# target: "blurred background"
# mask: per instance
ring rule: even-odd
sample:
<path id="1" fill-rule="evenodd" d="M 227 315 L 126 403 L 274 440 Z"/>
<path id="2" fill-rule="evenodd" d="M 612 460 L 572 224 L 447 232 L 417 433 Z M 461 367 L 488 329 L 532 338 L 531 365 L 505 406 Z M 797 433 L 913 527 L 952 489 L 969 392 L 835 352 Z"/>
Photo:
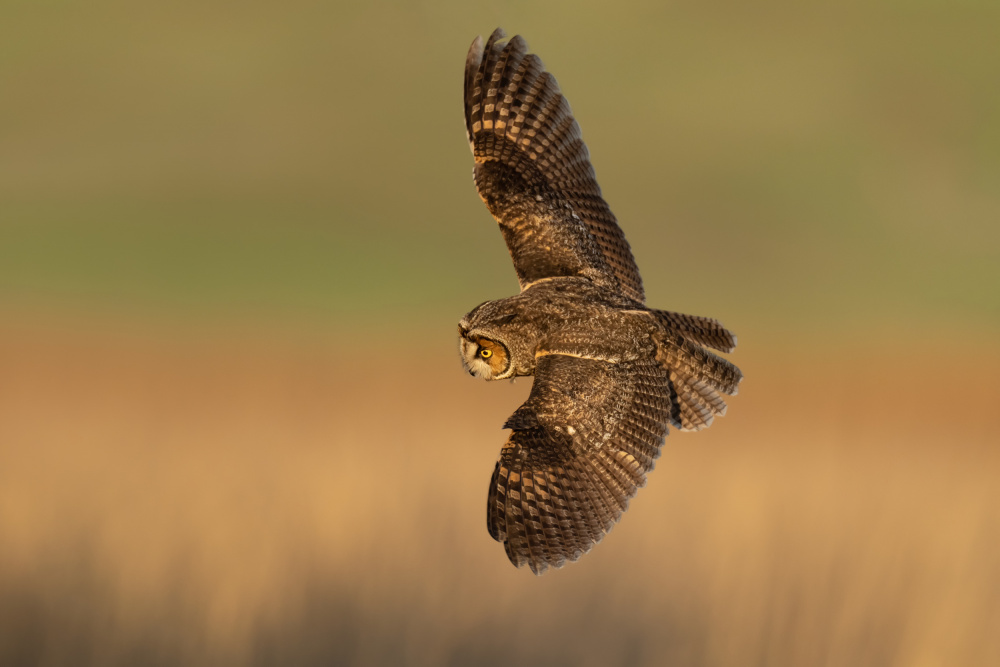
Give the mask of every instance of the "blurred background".
<path id="1" fill-rule="evenodd" d="M 231 3 L 7 2 L 0 7 L 0 663 L 6 665 L 412 664 L 417 665 L 1000 665 L 1000 126 L 1000 4 L 976 1 L 843 3 L 836 8 L 789 2 L 515 2 Z M 539 578 L 512 567 L 485 529 L 486 490 L 507 417 L 529 392 L 530 382 L 486 384 L 461 372 L 455 323 L 478 302 L 516 293 L 516 279 L 499 232 L 474 191 L 462 117 L 461 80 L 468 43 L 498 25 L 523 35 L 557 77 L 583 129 L 600 182 L 633 247 L 652 306 L 719 318 L 740 336 L 733 358 L 747 376 L 726 417 L 704 433 L 670 435 L 656 469 L 613 534 L 580 561 Z"/>

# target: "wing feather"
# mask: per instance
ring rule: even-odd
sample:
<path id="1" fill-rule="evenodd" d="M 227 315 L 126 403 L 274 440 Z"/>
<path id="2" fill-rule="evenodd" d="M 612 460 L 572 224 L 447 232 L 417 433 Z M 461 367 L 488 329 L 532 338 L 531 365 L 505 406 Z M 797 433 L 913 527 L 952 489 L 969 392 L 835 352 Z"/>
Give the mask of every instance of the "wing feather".
<path id="1" fill-rule="evenodd" d="M 501 452 L 490 486 L 487 515 L 488 529 L 493 538 L 503 542 L 510 561 L 518 566 L 527 564 L 536 574 L 575 560 L 592 548 L 618 521 L 653 466 L 675 411 L 672 386 L 667 371 L 653 357 L 616 363 L 554 353 L 539 357 L 532 393 L 507 424 L 514 429 Z"/>
<path id="2" fill-rule="evenodd" d="M 466 60 L 464 91 L 467 136 L 476 161 L 475 178 L 478 191 L 502 229 L 522 288 L 541 278 L 583 274 L 596 281 L 603 281 L 624 295 L 639 302 L 645 301 L 642 282 L 627 240 L 603 198 L 578 125 L 554 77 L 545 70 L 537 55 L 527 53 L 527 45 L 519 35 L 503 43 L 504 32 L 497 28 L 484 45 L 479 37 L 473 43 Z"/>

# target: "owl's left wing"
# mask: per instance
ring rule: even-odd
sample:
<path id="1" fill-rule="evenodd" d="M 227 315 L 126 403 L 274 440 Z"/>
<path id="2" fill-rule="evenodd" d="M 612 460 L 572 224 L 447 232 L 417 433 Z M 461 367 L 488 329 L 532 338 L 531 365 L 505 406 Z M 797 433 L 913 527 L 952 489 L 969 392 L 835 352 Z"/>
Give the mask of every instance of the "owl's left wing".
<path id="1" fill-rule="evenodd" d="M 479 37 L 473 44 L 467 57 L 464 85 L 465 115 L 468 139 L 475 158 L 475 180 L 479 194 L 501 227 L 522 289 L 542 278 L 583 275 L 642 303 L 644 299 L 642 281 L 629 245 L 602 195 L 578 125 L 554 77 L 545 69 L 537 55 L 527 53 L 527 43 L 518 35 L 503 43 L 504 33 L 498 27 L 484 45 Z"/>
<path id="2" fill-rule="evenodd" d="M 535 574 L 579 558 L 603 538 L 619 519 L 658 458 L 668 424 L 681 427 L 681 408 L 667 369 L 651 357 L 613 361 L 546 352 L 537 359 L 534 382 L 529 398 L 504 425 L 513 430 L 495 467 L 489 490 L 487 522 L 491 537 L 503 542 L 510 561 L 519 567 L 527 563 Z"/>

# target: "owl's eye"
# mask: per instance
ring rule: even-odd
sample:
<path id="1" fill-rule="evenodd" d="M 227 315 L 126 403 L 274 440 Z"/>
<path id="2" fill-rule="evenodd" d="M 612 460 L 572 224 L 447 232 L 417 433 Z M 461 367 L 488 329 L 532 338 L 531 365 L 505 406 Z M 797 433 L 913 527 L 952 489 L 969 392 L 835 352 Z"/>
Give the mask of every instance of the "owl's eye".
<path id="1" fill-rule="evenodd" d="M 479 351 L 479 355 L 484 359 L 486 359 L 490 358 L 493 354 L 491 350 L 487 349 L 484 348 Z"/>

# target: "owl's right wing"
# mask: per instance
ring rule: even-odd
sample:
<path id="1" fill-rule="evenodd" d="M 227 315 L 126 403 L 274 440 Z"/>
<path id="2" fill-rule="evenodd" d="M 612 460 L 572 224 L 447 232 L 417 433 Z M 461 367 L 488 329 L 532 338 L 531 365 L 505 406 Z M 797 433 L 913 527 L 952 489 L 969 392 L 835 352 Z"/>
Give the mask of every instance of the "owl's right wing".
<path id="1" fill-rule="evenodd" d="M 475 160 L 475 181 L 480 195 L 499 224 L 513 261 L 522 289 L 541 278 L 584 275 L 640 302 L 644 301 L 642 282 L 629 245 L 601 193 L 579 127 L 554 78 L 545 70 L 537 55 L 527 53 L 527 45 L 519 35 L 502 44 L 504 32 L 497 28 L 484 46 L 480 37 L 474 41 L 466 61 L 464 91 L 467 134 Z"/>
<path id="2" fill-rule="evenodd" d="M 528 400 L 513 414 L 504 427 L 514 429 L 503 448 L 492 477 L 488 501 L 488 528 L 492 538 L 503 542 L 510 561 L 518 567 L 527 564 L 535 574 L 577 559 L 592 548 L 617 522 L 658 458 L 669 423 L 681 429 L 683 408 L 669 370 L 651 356 L 634 360 L 609 361 L 547 352 L 537 359 L 534 383 Z"/>

